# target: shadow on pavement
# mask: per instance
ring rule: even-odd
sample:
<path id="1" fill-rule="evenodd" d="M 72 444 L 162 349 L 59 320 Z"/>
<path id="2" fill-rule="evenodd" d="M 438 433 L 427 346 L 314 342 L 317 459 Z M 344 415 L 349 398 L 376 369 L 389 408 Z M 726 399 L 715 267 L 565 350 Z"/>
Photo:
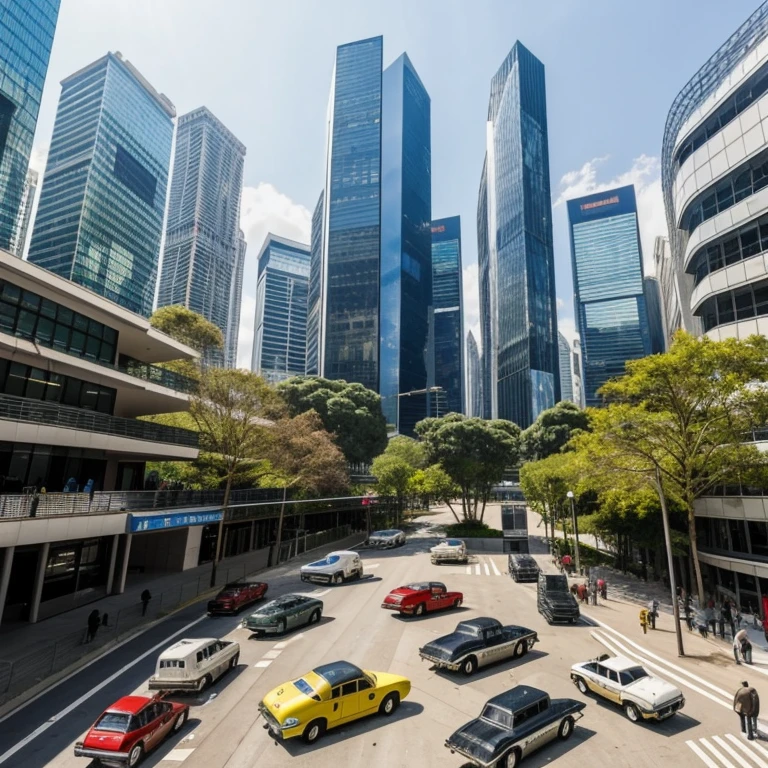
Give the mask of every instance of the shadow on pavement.
<path id="1" fill-rule="evenodd" d="M 202 692 L 184 691 L 170 691 L 164 698 L 171 701 L 177 701 L 185 703 L 192 707 L 202 706 L 219 695 L 242 674 L 248 669 L 248 664 L 239 664 L 236 668 L 227 670 L 223 675 Z M 144 695 L 150 696 L 154 695 L 154 692 L 149 692 Z"/>
<path id="2" fill-rule="evenodd" d="M 456 685 L 464 685 L 476 682 L 492 676 L 506 671 L 511 672 L 520 668 L 526 664 L 547 657 L 549 654 L 543 651 L 532 650 L 519 659 L 513 659 L 483 667 L 477 672 L 469 676 L 464 675 L 461 671 L 454 672 L 441 669 L 433 670 L 437 676 L 450 681 Z"/>
<path id="3" fill-rule="evenodd" d="M 451 615 L 458 614 L 472 610 L 470 607 L 464 606 L 463 605 L 457 608 L 454 608 L 428 612 L 421 616 L 413 616 L 393 611 L 393 618 L 406 623 L 416 623 L 434 618 L 436 616 L 449 614 Z"/>
<path id="4" fill-rule="evenodd" d="M 555 759 L 565 756 L 572 750 L 596 735 L 596 732 L 577 723 L 571 738 L 566 741 L 562 741 L 556 740 L 548 744 L 540 750 L 525 758 L 525 765 L 528 768 L 539 768 L 550 765 Z M 617 758 L 616 766 L 621 765 Z"/>

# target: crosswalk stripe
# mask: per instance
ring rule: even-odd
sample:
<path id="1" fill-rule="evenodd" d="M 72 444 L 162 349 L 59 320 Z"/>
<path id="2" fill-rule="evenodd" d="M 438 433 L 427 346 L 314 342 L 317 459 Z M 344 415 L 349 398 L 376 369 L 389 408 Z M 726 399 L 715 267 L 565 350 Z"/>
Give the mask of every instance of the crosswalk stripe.
<path id="1" fill-rule="evenodd" d="M 490 570 L 487 562 L 485 562 L 484 565 L 486 575 L 490 575 Z"/>
<path id="2" fill-rule="evenodd" d="M 690 740 L 686 742 L 687 746 L 710 768 L 719 768 L 719 766 L 707 756 L 701 748 L 694 742 L 694 741 Z"/>
<path id="3" fill-rule="evenodd" d="M 742 766 L 746 766 L 748 768 L 752 768 L 751 764 L 745 761 L 743 757 L 734 750 L 724 739 L 719 736 L 713 736 L 713 741 L 714 741 Z"/>
<path id="4" fill-rule="evenodd" d="M 768 768 L 768 763 L 760 759 L 760 757 L 756 755 L 742 742 L 738 738 L 732 734 L 726 734 L 726 738 L 746 754 L 761 768 Z"/>
<path id="5" fill-rule="evenodd" d="M 480 575 L 480 565 L 478 562 L 475 567 L 475 571 L 476 575 Z"/>
<path id="6" fill-rule="evenodd" d="M 702 738 L 698 741 L 705 747 L 727 768 L 737 768 L 723 755 L 705 738 Z"/>
<path id="7" fill-rule="evenodd" d="M 501 574 L 494 561 L 491 558 L 490 562 L 493 569 L 495 575 L 500 576 Z"/>
<path id="8" fill-rule="evenodd" d="M 470 565 L 469 564 L 466 568 L 466 573 L 469 575 L 471 575 L 472 571 L 472 566 Z"/>
<path id="9" fill-rule="evenodd" d="M 764 756 L 768 758 L 768 750 L 767 750 L 759 744 L 757 742 L 753 741 L 751 743 L 754 748 Z"/>

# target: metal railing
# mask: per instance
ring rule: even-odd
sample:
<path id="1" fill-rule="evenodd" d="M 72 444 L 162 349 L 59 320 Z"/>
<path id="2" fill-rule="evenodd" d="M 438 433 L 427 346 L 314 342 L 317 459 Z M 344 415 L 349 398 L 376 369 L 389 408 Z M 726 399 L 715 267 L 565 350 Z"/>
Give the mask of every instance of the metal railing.
<path id="1" fill-rule="evenodd" d="M 198 388 L 198 382 L 191 378 L 168 369 L 159 366 L 130 359 L 126 359 L 123 363 L 118 364 L 115 369 L 130 376 L 154 383 L 187 394 L 196 392 Z"/>
<path id="2" fill-rule="evenodd" d="M 113 416 L 93 411 L 3 394 L 0 394 L 0 419 L 45 424 L 88 432 L 95 432 L 134 439 L 194 447 L 198 447 L 199 437 L 197 432 L 176 427 L 172 427 L 139 420 Z"/>
<path id="3" fill-rule="evenodd" d="M 99 492 L 94 494 L 90 513 L 99 512 L 143 511 L 155 509 L 190 508 L 224 504 L 224 490 L 144 490 L 142 491 L 129 491 Z M 261 488 L 254 489 L 241 489 L 231 491 L 229 504 L 236 504 L 282 500 L 283 489 Z M 292 499 L 289 491 L 287 498 Z"/>

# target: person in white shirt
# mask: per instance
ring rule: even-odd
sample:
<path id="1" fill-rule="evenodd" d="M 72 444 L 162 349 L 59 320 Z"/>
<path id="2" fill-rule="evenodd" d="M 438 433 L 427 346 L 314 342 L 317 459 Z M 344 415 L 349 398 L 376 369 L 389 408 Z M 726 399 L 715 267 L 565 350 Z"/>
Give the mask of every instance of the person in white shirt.
<path id="1" fill-rule="evenodd" d="M 739 653 L 740 651 L 745 663 L 752 664 L 752 647 L 748 637 L 747 629 L 740 629 L 735 635 L 733 641 L 733 651 L 735 660 L 737 664 L 741 664 L 739 657 Z"/>

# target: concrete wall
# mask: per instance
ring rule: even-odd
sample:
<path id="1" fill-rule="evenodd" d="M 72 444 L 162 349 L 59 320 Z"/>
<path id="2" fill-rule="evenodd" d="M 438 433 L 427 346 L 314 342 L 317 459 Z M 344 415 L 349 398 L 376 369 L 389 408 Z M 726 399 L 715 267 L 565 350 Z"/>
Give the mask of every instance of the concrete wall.
<path id="1" fill-rule="evenodd" d="M 143 568 L 143 573 L 170 573 L 182 571 L 184 565 L 188 534 L 188 529 L 179 529 L 139 534 L 135 534 L 132 541 L 128 569 Z"/>
<path id="2" fill-rule="evenodd" d="M 500 554 L 504 551 L 503 546 L 504 538 L 468 538 L 464 540 L 467 547 L 467 551 L 471 553 L 493 553 Z"/>
<path id="3" fill-rule="evenodd" d="M 127 515 L 123 513 L 105 515 L 89 515 L 15 519 L 4 519 L 0 521 L 0 547 L 17 546 L 59 541 L 76 540 L 125 533 Z"/>
<path id="4" fill-rule="evenodd" d="M 202 537 L 203 526 L 193 526 L 188 529 L 188 534 L 183 564 L 182 568 L 185 570 L 198 566 L 200 545 Z"/>

